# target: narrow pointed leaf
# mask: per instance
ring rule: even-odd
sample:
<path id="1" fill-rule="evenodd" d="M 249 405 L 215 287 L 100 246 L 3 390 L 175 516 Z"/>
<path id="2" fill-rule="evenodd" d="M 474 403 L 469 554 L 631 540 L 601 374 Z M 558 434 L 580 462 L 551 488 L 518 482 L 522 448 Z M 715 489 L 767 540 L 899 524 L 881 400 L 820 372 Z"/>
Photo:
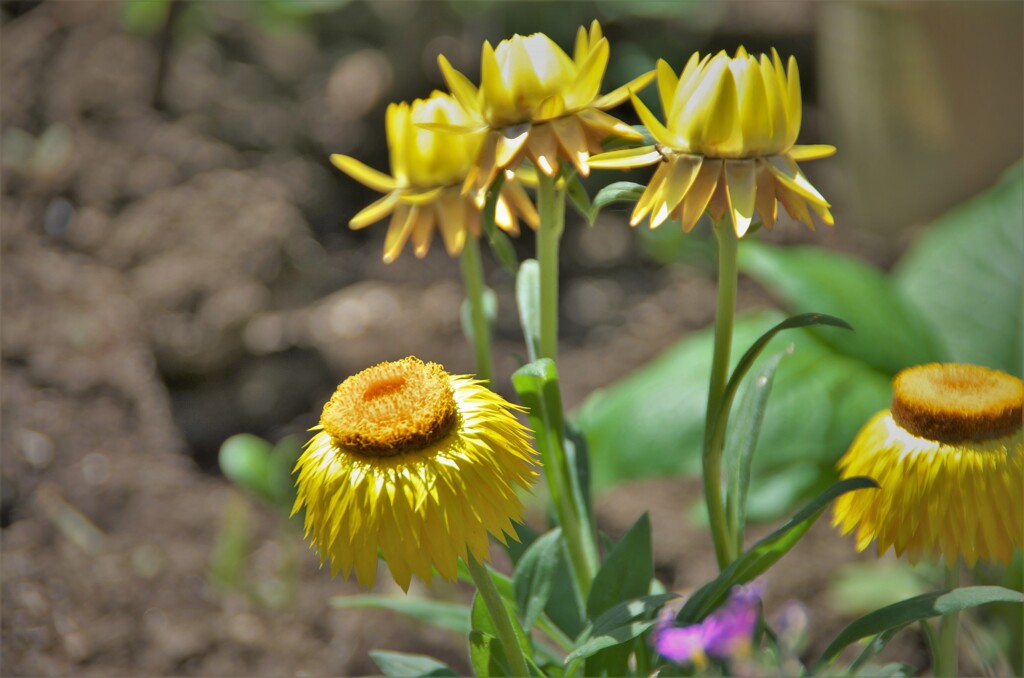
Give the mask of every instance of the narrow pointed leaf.
<path id="1" fill-rule="evenodd" d="M 388 651 L 371 650 L 369 654 L 384 675 L 390 678 L 426 678 L 455 677 L 459 675 L 444 663 L 430 656 L 418 654 Z"/>
<path id="2" fill-rule="evenodd" d="M 732 587 L 749 582 L 768 569 L 792 548 L 820 516 L 831 501 L 847 492 L 879 487 L 874 480 L 864 477 L 853 477 L 836 483 L 803 508 L 779 529 L 759 541 L 747 551 L 742 554 L 717 577 L 692 595 L 677 616 L 677 620 L 684 625 L 699 622 L 725 600 Z"/>
<path id="3" fill-rule="evenodd" d="M 827 648 L 815 665 L 815 672 L 826 668 L 846 646 L 860 639 L 927 618 L 946 615 L 990 603 L 1024 603 L 1024 593 L 996 586 L 975 586 L 925 594 L 886 607 L 868 614 L 856 620 L 843 629 Z"/>
<path id="4" fill-rule="evenodd" d="M 357 609 L 362 608 L 390 610 L 427 624 L 453 631 L 463 636 L 469 632 L 470 628 L 469 608 L 462 604 L 452 603 L 422 598 L 386 596 L 367 594 L 352 596 L 340 596 L 332 598 L 331 603 L 334 607 L 345 609 Z"/>
<path id="5" fill-rule="evenodd" d="M 556 528 L 535 541 L 526 551 L 515 568 L 513 583 L 517 607 L 520 612 L 523 627 L 528 630 L 532 627 L 547 605 L 550 598 L 560 558 L 564 558 L 563 545 L 560 528 Z"/>

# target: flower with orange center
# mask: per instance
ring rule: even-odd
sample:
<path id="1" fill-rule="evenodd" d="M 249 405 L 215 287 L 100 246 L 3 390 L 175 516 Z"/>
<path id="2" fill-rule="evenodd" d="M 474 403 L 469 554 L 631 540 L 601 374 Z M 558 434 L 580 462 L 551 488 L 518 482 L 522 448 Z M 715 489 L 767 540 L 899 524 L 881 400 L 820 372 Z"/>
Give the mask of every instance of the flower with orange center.
<path id="1" fill-rule="evenodd" d="M 869 476 L 879 482 L 879 490 L 845 494 L 836 501 L 833 523 L 845 534 L 857 529 L 856 546 L 861 551 L 876 539 L 879 555 L 892 546 L 898 555 L 906 554 L 912 564 L 924 557 L 941 557 L 951 567 L 961 555 L 970 566 L 981 560 L 1009 563 L 1014 551 L 1024 547 L 1024 436 L 1022 432 L 1024 385 L 1019 378 L 995 370 L 963 364 L 932 364 L 906 369 L 894 379 L 892 408 L 878 413 L 861 431 L 839 464 L 842 477 Z"/>
<path id="2" fill-rule="evenodd" d="M 545 175 L 552 176 L 559 170 L 559 159 L 566 159 L 584 176 L 589 174 L 588 157 L 601 151 L 600 142 L 612 134 L 635 142 L 643 139 L 632 127 L 603 112 L 624 102 L 630 93 L 645 86 L 654 76 L 653 70 L 603 96 L 599 94 L 609 57 L 609 45 L 596 19 L 588 31 L 582 26 L 578 31 L 572 59 L 545 34 L 515 35 L 493 47 L 485 40 L 481 58 L 481 81 L 479 89 L 452 66 L 442 54 L 438 63 L 449 88 L 472 120 L 471 124 L 445 127 L 469 132 L 486 131 L 477 166 L 467 178 L 466 189 L 475 189 L 478 201 L 502 168 L 515 169 L 525 156 Z"/>
<path id="3" fill-rule="evenodd" d="M 663 59 L 657 65 L 658 92 L 666 120 L 664 124 L 634 95 L 630 95 L 640 118 L 656 141 L 655 145 L 612 151 L 590 158 L 592 168 L 625 169 L 660 164 L 636 206 L 629 222 L 634 227 L 649 214 L 652 229 L 671 217 L 680 220 L 684 231 L 690 231 L 707 208 L 718 222 L 728 213 L 738 237 L 745 235 L 757 213 L 766 227 L 772 228 L 778 216 L 778 202 L 793 217 L 814 228 L 811 212 L 827 224 L 833 224 L 830 205 L 797 167 L 797 161 L 830 157 L 836 149 L 829 145 L 796 146 L 803 111 L 796 60 L 790 56 L 786 70 L 776 52 L 756 58 L 740 47 L 731 59 L 724 51 L 713 56 L 694 53 L 678 77 Z"/>
<path id="4" fill-rule="evenodd" d="M 324 562 L 330 557 L 332 576 L 341 570 L 347 578 L 353 569 L 361 586 L 373 586 L 379 550 L 397 584 L 407 591 L 413 574 L 429 584 L 434 569 L 447 580 L 457 578 L 457 559 L 471 557 L 482 563 L 489 555 L 488 532 L 504 544 L 506 535 L 516 538 L 513 521 L 519 521 L 524 510 L 515 488 L 528 488 L 536 478 L 536 455 L 530 446 L 528 433 L 512 413 L 518 409 L 469 376 L 448 375 L 440 365 L 411 358 L 381 363 L 344 380 L 325 406 L 315 433 L 296 463 L 297 495 L 292 514 L 305 507 L 305 531 Z"/>
<path id="5" fill-rule="evenodd" d="M 417 258 L 426 256 L 435 230 L 439 230 L 449 254 L 455 256 L 461 252 L 467 236 L 479 237 L 481 229 L 481 205 L 461 195 L 461 187 L 473 167 L 484 137 L 483 133 L 469 134 L 444 132 L 421 125 L 464 125 L 468 120 L 461 106 L 449 95 L 435 91 L 429 99 L 390 104 L 386 113 L 386 129 L 392 176 L 384 174 L 349 156 L 338 154 L 330 156 L 334 165 L 361 183 L 386 195 L 362 210 L 349 221 L 352 229 L 364 228 L 390 215 L 391 219 L 384 246 L 384 262 L 395 261 L 410 238 Z M 536 229 L 538 222 L 537 212 L 522 186 L 510 177 L 502 186 L 495 215 L 497 226 L 510 233 L 517 234 L 520 216 Z"/>

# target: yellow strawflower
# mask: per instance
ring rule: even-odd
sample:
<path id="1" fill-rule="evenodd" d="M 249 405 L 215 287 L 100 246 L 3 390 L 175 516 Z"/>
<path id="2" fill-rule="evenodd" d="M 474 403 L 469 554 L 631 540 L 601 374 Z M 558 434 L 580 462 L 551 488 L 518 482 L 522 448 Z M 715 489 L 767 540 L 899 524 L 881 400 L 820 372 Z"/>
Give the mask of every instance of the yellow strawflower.
<path id="1" fill-rule="evenodd" d="M 833 523 L 845 534 L 857 529 L 856 546 L 861 551 L 876 539 L 879 556 L 892 546 L 898 555 L 906 554 L 912 564 L 924 557 L 941 557 L 951 567 L 961 555 L 970 566 L 981 560 L 1009 563 L 1014 550 L 1024 547 L 1024 436 L 1022 432 L 1024 382 L 1005 373 L 971 365 L 931 364 L 903 370 L 895 379 L 892 407 L 869 420 L 839 464 L 842 477 L 870 476 L 880 484 L 880 490 L 848 493 L 837 499 Z"/>
<path id="2" fill-rule="evenodd" d="M 323 562 L 330 557 L 332 576 L 341 570 L 347 578 L 353 569 L 361 586 L 373 586 L 379 550 L 397 584 L 407 591 L 413 574 L 429 584 L 434 567 L 444 579 L 456 579 L 458 558 L 472 557 L 483 563 L 489 556 L 488 532 L 505 544 L 505 534 L 517 539 L 513 524 L 524 512 L 515 487 L 529 487 L 537 477 L 535 452 L 530 448 L 528 433 L 511 412 L 518 409 L 469 376 L 448 375 L 440 365 L 411 358 L 381 363 L 344 380 L 325 406 L 317 430 L 297 462 L 297 497 L 292 513 L 305 506 L 305 531 Z"/>
<path id="3" fill-rule="evenodd" d="M 671 216 L 681 221 L 684 232 L 692 229 L 706 208 L 717 221 L 729 213 L 736 234 L 741 237 L 748 231 L 756 211 L 766 228 L 774 227 L 780 202 L 790 215 L 813 228 L 812 212 L 828 225 L 833 223 L 829 204 L 798 168 L 797 161 L 825 158 L 836 151 L 829 145 L 795 146 L 803 114 L 797 61 L 791 56 L 786 70 L 776 52 L 756 58 L 740 47 L 732 59 L 724 52 L 702 57 L 694 52 L 679 77 L 663 59 L 657 63 L 658 91 L 667 122 L 662 123 L 635 95 L 630 95 L 640 118 L 658 144 L 608 152 L 590 159 L 591 168 L 627 169 L 661 163 L 633 211 L 630 222 L 633 227 L 649 214 L 652 229 Z"/>
<path id="4" fill-rule="evenodd" d="M 439 124 L 463 125 L 467 122 L 466 114 L 456 101 L 447 94 L 435 90 L 428 99 L 391 104 L 386 111 L 386 131 L 392 175 L 386 175 L 349 156 L 338 154 L 330 156 L 334 165 L 359 182 L 386 195 L 362 210 L 349 221 L 352 229 L 364 228 L 390 215 L 391 221 L 385 240 L 383 259 L 389 263 L 395 261 L 410 238 L 417 258 L 426 256 L 436 227 L 440 232 L 448 253 L 453 256 L 461 253 L 467 234 L 478 237 L 481 230 L 481 205 L 461 195 L 461 186 L 474 165 L 484 134 L 455 134 L 421 126 Z M 510 178 L 503 185 L 496 212 L 497 226 L 516 235 L 520 216 L 536 229 L 539 216 L 522 186 Z"/>
<path id="5" fill-rule="evenodd" d="M 588 31 L 582 26 L 578 31 L 572 59 L 545 34 L 515 35 L 493 47 L 488 41 L 483 44 L 481 60 L 481 81 L 479 89 L 453 67 L 443 55 L 439 56 L 439 65 L 449 88 L 473 121 L 467 125 L 448 125 L 447 129 L 486 132 L 476 168 L 467 178 L 466 189 L 474 189 L 478 199 L 500 170 L 506 168 L 515 169 L 525 156 L 545 175 L 552 176 L 559 170 L 559 159 L 566 159 L 584 176 L 589 174 L 588 157 L 601 151 L 600 142 L 611 134 L 638 142 L 643 138 L 632 127 L 603 112 L 624 102 L 631 91 L 641 89 L 654 77 L 653 70 L 603 96 L 599 94 L 609 57 L 609 45 L 596 19 Z"/>

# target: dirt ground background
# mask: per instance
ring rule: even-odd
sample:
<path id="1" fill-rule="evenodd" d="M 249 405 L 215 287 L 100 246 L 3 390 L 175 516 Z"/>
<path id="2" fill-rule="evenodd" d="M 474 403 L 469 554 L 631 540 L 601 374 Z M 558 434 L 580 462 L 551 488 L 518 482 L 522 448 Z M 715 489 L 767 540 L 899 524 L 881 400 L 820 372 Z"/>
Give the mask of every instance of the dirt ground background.
<path id="1" fill-rule="evenodd" d="M 217 471 L 216 451 L 227 436 L 246 431 L 274 440 L 306 431 L 336 382 L 372 363 L 411 354 L 440 362 L 456 373 L 472 371 L 472 354 L 460 336 L 458 265 L 436 247 L 425 260 L 381 264 L 382 228 L 352 234 L 344 223 L 373 196 L 329 167 L 329 152 L 353 153 L 385 168 L 382 111 L 388 101 L 422 95 L 440 83 L 432 59 L 441 50 L 470 71 L 480 37 L 505 35 L 487 11 L 460 13 L 461 30 L 438 29 L 455 16 L 449 3 L 342 4 L 298 30 L 269 30 L 246 11 L 261 3 L 230 3 L 184 35 L 127 29 L 121 2 L 7 2 L 0 16 L 3 144 L 2 261 L 2 674 L 13 676 L 227 676 L 357 675 L 377 672 L 367 653 L 374 648 L 428 652 L 467 672 L 463 639 L 385 613 L 336 609 L 329 599 L 358 589 L 321 571 L 293 524 L 232 488 Z M 714 282 L 708 268 L 652 263 L 617 212 L 588 229 L 572 221 L 565 242 L 560 373 L 568 408 L 713 319 Z M 682 520 L 700 490 L 694 480 L 662 479 L 620 486 L 598 500 L 601 527 L 617 537 L 645 510 L 653 515 L 658 573 L 673 588 L 697 586 L 714 572 L 708 537 Z M 851 544 L 822 525 L 775 569 L 768 579 L 769 607 L 794 598 L 808 606 L 818 640 L 829 638 L 843 623 L 824 598 L 828 575 L 855 557 Z M 768 14 L 734 8 L 715 18 L 716 40 L 726 45 L 776 34 L 801 60 L 807 97 L 806 132 L 821 141 L 813 54 L 821 19 L 804 5 Z M 836 203 L 839 228 L 815 234 L 785 225 L 770 237 L 782 242 L 819 242 L 888 266 L 914 234 L 859 227 L 868 209 L 835 170 L 823 167 L 812 178 Z M 500 299 L 495 354 L 503 391 L 521 348 L 510 277 L 488 262 L 489 277 Z M 252 533 L 244 548 L 245 586 L 212 585 L 209 568 L 226 523 L 241 520 Z M 968 192 L 991 181 L 1008 162 L 990 154 L 949 192 L 902 222 L 916 227 Z M 673 36 L 655 18 L 605 19 L 608 34 Z M 907 634 L 888 653 L 922 666 L 927 663 L 917 635 Z M 768 296 L 744 279 L 740 308 L 771 305 Z M 466 590 L 439 585 L 439 596 L 464 599 Z M 526 233 L 516 246 L 528 257 L 533 242 Z M 378 591 L 395 593 L 384 576 Z"/>

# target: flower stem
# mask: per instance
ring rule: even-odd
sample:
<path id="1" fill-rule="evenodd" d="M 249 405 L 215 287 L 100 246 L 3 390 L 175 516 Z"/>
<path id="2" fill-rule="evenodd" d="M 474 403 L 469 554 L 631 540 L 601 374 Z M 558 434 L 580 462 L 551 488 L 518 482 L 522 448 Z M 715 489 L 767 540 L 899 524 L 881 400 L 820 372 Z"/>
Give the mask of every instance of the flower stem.
<path id="1" fill-rule="evenodd" d="M 718 243 L 719 262 L 717 303 L 714 342 L 714 348 L 706 415 L 703 458 L 703 477 L 706 502 L 718 565 L 722 570 L 735 558 L 733 538 L 726 518 L 722 496 L 721 481 L 721 460 L 724 443 L 724 433 L 729 413 L 720 410 L 727 381 L 735 310 L 738 278 L 737 258 L 739 241 L 729 220 L 714 223 L 714 230 Z"/>
<path id="2" fill-rule="evenodd" d="M 558 262 L 560 238 L 564 229 L 564 219 L 565 201 L 564 192 L 556 190 L 556 179 L 540 173 L 538 192 L 538 208 L 540 223 L 537 235 L 537 256 L 540 274 L 540 356 L 555 360 L 557 355 L 558 341 Z"/>
<path id="3" fill-rule="evenodd" d="M 483 600 L 494 623 L 498 638 L 502 645 L 509 663 L 509 668 L 512 676 L 530 676 L 527 662 L 517 638 L 513 624 L 506 607 L 485 565 L 481 564 L 472 554 L 467 554 L 465 561 L 479 593 Z"/>
<path id="4" fill-rule="evenodd" d="M 934 675 L 938 678 L 946 678 L 958 676 L 958 629 L 959 613 L 955 612 L 943 616 L 940 622 L 938 642 L 935 649 L 934 664 Z M 947 565 L 945 569 L 944 588 L 948 591 L 959 587 L 959 559 L 952 565 Z"/>
<path id="5" fill-rule="evenodd" d="M 575 581 L 584 604 L 600 562 L 595 531 L 582 496 L 582 488 L 573 480 L 574 476 L 563 440 L 564 432 L 560 424 L 546 434 L 559 438 L 550 446 L 556 459 L 548 466 L 548 483 L 554 485 L 550 490 L 559 523 L 563 529 Z M 558 344 L 558 285 L 559 243 L 564 230 L 565 192 L 556 188 L 557 178 L 540 174 L 538 189 L 538 209 L 540 220 L 537 236 L 537 257 L 539 268 L 540 306 L 540 345 L 539 358 L 556 359 Z M 558 422 L 562 421 L 562 412 L 550 413 Z"/>
<path id="6" fill-rule="evenodd" d="M 476 237 L 468 235 L 460 258 L 462 274 L 470 309 L 470 317 L 472 329 L 472 339 L 474 346 L 477 378 L 491 384 L 493 372 L 491 350 L 491 331 L 484 304 L 484 295 L 485 289 L 479 242 Z"/>

